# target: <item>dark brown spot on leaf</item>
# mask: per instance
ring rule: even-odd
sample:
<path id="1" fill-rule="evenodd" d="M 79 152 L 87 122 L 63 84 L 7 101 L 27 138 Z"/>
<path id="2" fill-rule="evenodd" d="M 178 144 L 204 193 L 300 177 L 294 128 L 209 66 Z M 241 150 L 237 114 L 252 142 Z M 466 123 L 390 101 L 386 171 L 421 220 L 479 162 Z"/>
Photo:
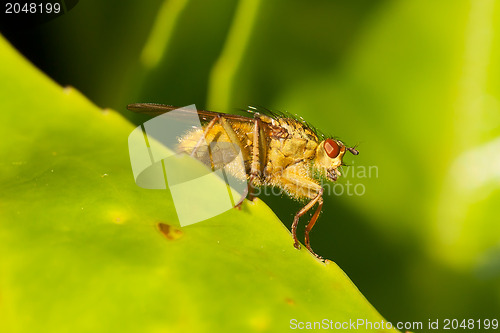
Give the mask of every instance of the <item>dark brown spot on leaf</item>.
<path id="1" fill-rule="evenodd" d="M 165 223 L 159 223 L 157 224 L 158 230 L 169 240 L 176 240 L 180 238 L 183 234 L 182 230 L 172 226 Z"/>

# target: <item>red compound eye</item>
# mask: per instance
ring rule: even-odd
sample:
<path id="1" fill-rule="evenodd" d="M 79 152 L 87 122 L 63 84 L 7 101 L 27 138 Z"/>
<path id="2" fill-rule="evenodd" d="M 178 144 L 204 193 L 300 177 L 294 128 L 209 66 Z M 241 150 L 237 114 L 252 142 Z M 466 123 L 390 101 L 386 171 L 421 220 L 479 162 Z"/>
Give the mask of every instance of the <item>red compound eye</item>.
<path id="1" fill-rule="evenodd" d="M 329 138 L 327 139 L 326 139 L 324 144 L 324 148 L 327 154 L 330 158 L 335 158 L 339 155 L 340 149 L 339 145 L 333 140 Z"/>

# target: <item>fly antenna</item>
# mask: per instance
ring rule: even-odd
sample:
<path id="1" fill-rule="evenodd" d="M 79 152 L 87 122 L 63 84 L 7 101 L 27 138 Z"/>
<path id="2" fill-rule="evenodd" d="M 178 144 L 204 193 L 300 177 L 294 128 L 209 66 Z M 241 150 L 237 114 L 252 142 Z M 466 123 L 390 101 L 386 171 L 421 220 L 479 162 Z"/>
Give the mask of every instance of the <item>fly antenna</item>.
<path id="1" fill-rule="evenodd" d="M 347 150 L 351 152 L 350 153 L 354 155 L 358 155 L 359 153 L 360 152 L 356 149 L 358 145 L 357 143 L 355 146 L 351 147 L 347 147 Z"/>

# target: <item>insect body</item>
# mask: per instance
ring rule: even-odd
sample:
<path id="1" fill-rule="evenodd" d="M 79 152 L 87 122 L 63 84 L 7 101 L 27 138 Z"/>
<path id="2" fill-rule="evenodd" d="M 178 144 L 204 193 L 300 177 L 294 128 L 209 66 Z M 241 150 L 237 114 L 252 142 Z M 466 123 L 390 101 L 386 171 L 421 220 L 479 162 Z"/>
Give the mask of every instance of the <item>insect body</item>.
<path id="1" fill-rule="evenodd" d="M 322 177 L 334 182 L 341 175 L 338 169 L 342 164 L 342 160 L 346 150 L 355 155 L 359 152 L 354 148 L 345 146 L 340 140 L 326 138 L 311 126 L 303 121 L 285 114 L 279 114 L 268 111 L 260 112 L 253 109 L 247 111 L 251 117 L 197 110 L 197 114 L 204 123 L 202 128 L 196 128 L 180 137 L 178 149 L 185 152 L 202 161 L 213 168 L 222 166 L 239 152 L 233 148 L 238 146 L 243 156 L 245 171 L 237 168 L 230 169 L 235 177 L 248 181 L 249 187 L 248 198 L 252 200 L 254 186 L 275 186 L 281 188 L 294 199 L 310 200 L 295 216 L 292 226 L 292 233 L 295 247 L 299 250 L 300 246 L 296 233 L 299 218 L 312 209 L 317 203 L 317 207 L 305 230 L 305 245 L 310 252 L 318 258 L 322 258 L 314 252 L 310 244 L 309 233 L 317 220 L 323 205 L 323 189 L 320 184 Z M 139 103 L 128 105 L 130 110 L 151 115 L 159 115 L 176 109 L 175 107 L 159 104 Z M 212 142 L 229 143 L 228 147 L 221 155 L 211 151 L 210 147 Z M 208 145 L 201 145 L 204 140 Z"/>

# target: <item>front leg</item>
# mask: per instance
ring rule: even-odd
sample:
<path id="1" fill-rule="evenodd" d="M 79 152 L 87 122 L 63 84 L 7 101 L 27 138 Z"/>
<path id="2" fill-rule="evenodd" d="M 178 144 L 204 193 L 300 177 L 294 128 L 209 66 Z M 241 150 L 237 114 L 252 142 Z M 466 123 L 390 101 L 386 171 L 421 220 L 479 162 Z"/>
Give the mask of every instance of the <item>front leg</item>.
<path id="1" fill-rule="evenodd" d="M 311 231 L 315 224 L 318 218 L 322 208 L 323 204 L 323 200 L 322 196 L 323 192 L 323 190 L 321 187 L 321 191 L 316 198 L 311 201 L 317 200 L 318 204 L 318 206 L 313 216 L 310 221 L 307 225 L 305 229 L 305 244 L 309 251 L 319 259 L 323 259 L 320 256 L 315 253 L 310 245 L 309 232 Z"/>
<path id="2" fill-rule="evenodd" d="M 322 194 L 323 196 L 323 188 L 316 182 L 312 179 L 304 175 L 303 171 L 299 168 L 292 169 L 291 167 L 284 170 L 281 180 L 284 186 L 285 190 L 294 195 L 300 197 L 307 197 L 312 199 L 295 215 L 291 228 L 294 241 L 294 247 L 300 250 L 300 244 L 298 240 L 296 231 L 300 216 L 302 216 L 318 203 L 318 206 L 313 216 L 308 224 L 307 224 L 305 232 L 305 244 L 308 250 L 318 259 L 323 259 L 318 255 L 316 254 L 310 245 L 309 233 L 318 219 L 323 203 Z"/>

